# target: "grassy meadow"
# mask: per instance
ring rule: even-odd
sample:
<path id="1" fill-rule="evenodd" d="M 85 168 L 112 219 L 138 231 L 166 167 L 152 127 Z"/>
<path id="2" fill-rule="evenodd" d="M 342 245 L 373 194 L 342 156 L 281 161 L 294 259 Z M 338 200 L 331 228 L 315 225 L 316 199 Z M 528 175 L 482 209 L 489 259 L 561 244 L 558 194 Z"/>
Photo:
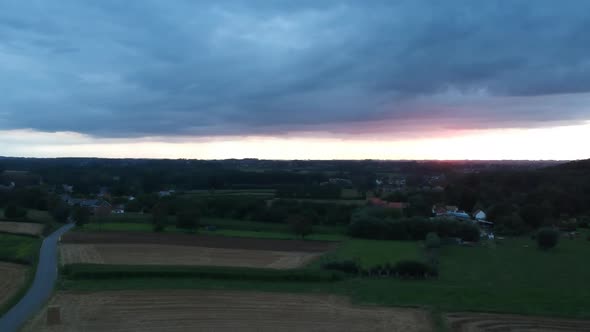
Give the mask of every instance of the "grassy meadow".
<path id="1" fill-rule="evenodd" d="M 0 233 L 0 261 L 5 261 L 23 263 L 30 263 L 34 262 L 39 253 L 39 249 L 41 244 L 41 240 L 37 238 L 28 236 L 8 234 Z"/>

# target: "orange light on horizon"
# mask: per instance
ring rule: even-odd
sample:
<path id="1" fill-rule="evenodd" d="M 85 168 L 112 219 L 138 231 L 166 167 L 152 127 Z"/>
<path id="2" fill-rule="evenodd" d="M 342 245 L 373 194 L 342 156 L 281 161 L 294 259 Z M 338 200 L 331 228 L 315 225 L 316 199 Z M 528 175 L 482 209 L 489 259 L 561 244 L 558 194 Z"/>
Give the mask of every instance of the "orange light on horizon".
<path id="1" fill-rule="evenodd" d="M 590 158 L 590 147 L 581 143 L 590 142 L 590 122 L 579 125 L 546 128 L 467 131 L 459 131 L 455 134 L 438 137 L 404 139 L 394 139 L 319 137 L 257 137 L 171 138 L 159 137 L 136 139 L 107 139 L 95 138 L 77 133 L 46 133 L 27 130 L 0 131 L 0 155 L 32 157 L 76 157 L 202 159 L 251 158 L 270 159 L 367 159 L 454 160 L 545 159 L 565 160 Z"/>

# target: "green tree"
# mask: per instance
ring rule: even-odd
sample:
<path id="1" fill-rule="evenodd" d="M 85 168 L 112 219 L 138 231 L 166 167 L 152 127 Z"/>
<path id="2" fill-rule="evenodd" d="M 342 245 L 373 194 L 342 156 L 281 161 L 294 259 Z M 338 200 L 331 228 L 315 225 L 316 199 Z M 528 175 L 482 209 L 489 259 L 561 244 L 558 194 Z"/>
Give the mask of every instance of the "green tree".
<path id="1" fill-rule="evenodd" d="M 291 227 L 294 233 L 302 238 L 312 233 L 313 229 L 312 222 L 310 218 L 300 215 L 292 215 L 287 218 L 287 222 Z"/>
<path id="2" fill-rule="evenodd" d="M 440 247 L 441 245 L 441 241 L 439 236 L 434 232 L 429 232 L 426 236 L 425 244 L 427 249 L 435 249 Z"/>
<path id="3" fill-rule="evenodd" d="M 156 232 L 160 232 L 164 231 L 167 217 L 167 208 L 164 204 L 160 203 L 157 203 L 152 209 L 151 213 L 152 215 L 152 219 L 153 231 Z"/>
<path id="4" fill-rule="evenodd" d="M 4 211 L 4 217 L 7 219 L 16 219 L 25 218 L 27 214 L 27 210 L 18 206 L 15 204 L 10 204 L 8 205 L 7 205 Z"/>
<path id="5" fill-rule="evenodd" d="M 87 223 L 88 223 L 91 214 L 89 209 L 85 207 L 78 207 L 74 209 L 73 216 L 74 220 L 78 226 L 82 226 Z"/>
<path id="6" fill-rule="evenodd" d="M 176 213 L 176 227 L 182 229 L 186 229 L 190 231 L 194 231 L 198 228 L 199 224 L 200 214 L 197 208 L 193 206 L 184 206 L 179 209 Z"/>
<path id="7" fill-rule="evenodd" d="M 546 250 L 554 247 L 557 245 L 559 237 L 559 233 L 556 229 L 545 227 L 547 228 L 542 228 L 537 232 L 536 237 L 537 243 L 540 248 Z"/>
<path id="8" fill-rule="evenodd" d="M 70 215 L 71 211 L 70 207 L 65 203 L 63 202 L 59 202 L 51 209 L 50 213 L 53 218 L 58 222 L 63 223 L 67 222 L 68 219 Z"/>

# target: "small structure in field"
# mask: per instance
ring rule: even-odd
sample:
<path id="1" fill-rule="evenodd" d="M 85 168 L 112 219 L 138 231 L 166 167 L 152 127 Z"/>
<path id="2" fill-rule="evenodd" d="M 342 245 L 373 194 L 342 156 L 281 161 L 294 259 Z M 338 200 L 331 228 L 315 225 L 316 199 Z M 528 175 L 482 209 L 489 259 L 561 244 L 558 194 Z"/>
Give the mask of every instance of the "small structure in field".
<path id="1" fill-rule="evenodd" d="M 60 312 L 61 310 L 60 306 L 49 306 L 47 310 L 47 325 L 49 326 L 56 325 L 60 325 L 61 323 L 61 316 Z"/>

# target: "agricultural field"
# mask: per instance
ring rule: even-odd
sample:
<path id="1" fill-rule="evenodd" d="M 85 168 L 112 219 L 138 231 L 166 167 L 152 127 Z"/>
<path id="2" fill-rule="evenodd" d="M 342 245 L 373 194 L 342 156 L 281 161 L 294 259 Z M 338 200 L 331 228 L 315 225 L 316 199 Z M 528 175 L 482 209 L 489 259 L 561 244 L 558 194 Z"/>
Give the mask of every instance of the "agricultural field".
<path id="1" fill-rule="evenodd" d="M 385 331 L 431 332 L 430 318 L 427 312 L 417 309 L 408 309 L 356 306 L 351 304 L 343 297 L 328 295 L 310 295 L 282 293 L 220 291 L 153 290 L 149 291 L 59 292 L 51 299 L 50 306 L 60 306 L 62 324 L 58 326 L 46 327 L 44 310 L 25 327 L 23 331 L 163 331 L 184 331 L 188 330 L 209 331 Z"/>
<path id="2" fill-rule="evenodd" d="M 140 244 L 61 244 L 60 249 L 60 254 L 63 264 L 89 263 L 96 264 L 143 265 L 190 265 L 213 266 L 230 266 L 281 269 L 299 268 L 322 254 L 315 252 L 303 252 L 268 250 L 258 250 L 211 248 L 191 246 Z"/>
<path id="3" fill-rule="evenodd" d="M 586 331 L 590 331 L 590 321 L 586 320 L 575 320 L 543 317 L 512 315 L 506 314 L 476 313 L 466 312 L 464 313 L 453 313 L 446 316 L 449 327 L 451 331 L 460 332 L 482 332 L 505 331 L 549 331 L 553 332 L 568 331 L 573 332 Z"/>
<path id="4" fill-rule="evenodd" d="M 6 261 L 24 263 L 32 263 L 38 255 L 41 243 L 40 239 L 35 238 L 28 236 L 0 233 L 0 261 Z"/>
<path id="5" fill-rule="evenodd" d="M 257 238 L 278 239 L 291 240 L 300 239 L 300 237 L 286 230 L 273 231 L 255 230 L 250 230 L 219 228 L 213 230 L 206 227 L 201 227 L 196 233 L 203 235 L 238 237 Z M 86 224 L 76 229 L 79 231 L 102 231 L 107 232 L 111 231 L 120 232 L 151 232 L 153 228 L 152 224 L 142 223 L 110 222 L 98 224 L 96 223 Z M 348 239 L 348 236 L 343 233 L 313 233 L 305 237 L 306 240 L 332 241 L 342 241 Z M 186 233 L 186 229 L 179 229 L 172 225 L 165 228 L 165 233 Z M 260 227 L 255 228 L 260 230 Z"/>
<path id="6" fill-rule="evenodd" d="M 0 221 L 0 233 L 20 234 L 27 235 L 36 236 L 40 236 L 43 232 L 45 225 L 37 223 L 18 222 L 4 221 Z"/>
<path id="7" fill-rule="evenodd" d="M 142 265 L 194 265 L 251 267 L 284 269 L 301 267 L 325 252 L 334 248 L 336 244 L 331 242 L 288 240 L 234 238 L 214 236 L 204 236 L 188 234 L 162 234 L 131 232 L 126 233 L 106 232 L 74 232 L 64 236 L 60 249 L 62 264 L 88 263 L 101 264 Z"/>
<path id="8" fill-rule="evenodd" d="M 28 267 L 24 265 L 4 262 L 0 262 L 0 308 L 18 292 L 21 287 L 25 284 Z"/>
<path id="9" fill-rule="evenodd" d="M 341 244 L 338 248 L 323 256 L 321 260 L 316 261 L 314 265 L 319 266 L 322 261 L 339 260 L 352 260 L 358 262 L 362 267 L 366 268 L 380 264 L 394 263 L 403 260 L 418 260 L 422 259 L 421 250 L 421 245 L 419 242 L 405 241 L 383 241 L 377 240 L 349 239 Z"/>
<path id="10" fill-rule="evenodd" d="M 113 214 L 103 217 L 92 217 L 90 223 L 84 225 L 82 230 L 103 231 L 152 231 L 152 218 L 151 214 L 135 213 L 126 213 L 124 214 Z M 218 231 L 225 230 L 242 231 L 269 232 L 292 233 L 290 226 L 286 224 L 278 223 L 270 223 L 224 218 L 201 218 L 200 225 L 204 227 L 209 226 L 214 226 Z M 338 234 L 343 235 L 346 231 L 346 226 L 314 225 L 313 230 L 313 234 Z M 173 225 L 176 219 L 169 217 L 165 232 L 183 232 L 186 230 L 179 230 Z"/>
<path id="11" fill-rule="evenodd" d="M 586 257 L 590 254 L 590 243 L 585 236 L 574 239 L 562 238 L 557 247 L 547 251 L 539 250 L 530 238 L 512 238 L 501 241 L 485 242 L 477 246 L 444 246 L 440 252 L 439 278 L 426 280 L 404 280 L 388 278 L 352 278 L 331 283 L 270 283 L 253 281 L 243 282 L 239 280 L 214 280 L 187 278 L 174 280 L 141 278 L 130 280 L 121 279 L 111 280 L 75 280 L 64 282 L 63 288 L 77 290 L 177 288 L 198 288 L 296 292 L 322 292 L 350 296 L 354 303 L 365 303 L 389 306 L 427 306 L 445 312 L 476 311 L 590 319 L 590 290 L 587 286 L 590 272 Z M 344 242 L 326 255 L 342 259 L 355 259 L 365 265 L 387 261 L 394 263 L 398 259 L 420 256 L 420 243 L 415 242 L 354 240 Z M 309 267 L 319 269 L 319 262 L 313 262 Z"/>
<path id="12" fill-rule="evenodd" d="M 26 220 L 32 221 L 40 223 L 49 223 L 53 222 L 53 219 L 47 211 L 38 210 L 32 209 L 27 209 L 27 213 Z M 0 208 L 0 219 L 4 219 L 4 210 Z"/>

